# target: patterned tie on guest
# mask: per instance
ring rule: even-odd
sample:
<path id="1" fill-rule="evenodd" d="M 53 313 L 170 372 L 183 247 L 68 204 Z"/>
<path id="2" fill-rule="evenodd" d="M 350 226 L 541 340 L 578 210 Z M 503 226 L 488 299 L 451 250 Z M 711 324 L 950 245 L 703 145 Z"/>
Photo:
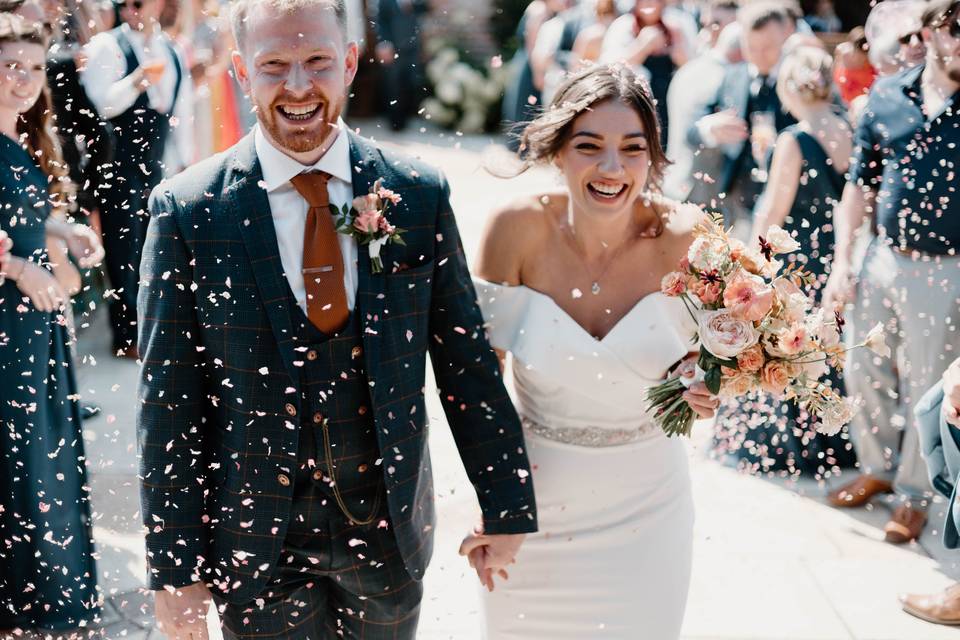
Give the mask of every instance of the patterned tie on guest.
<path id="1" fill-rule="evenodd" d="M 306 295 L 307 316 L 313 325 L 325 333 L 332 334 L 344 326 L 349 316 L 344 285 L 344 266 L 338 238 L 329 207 L 328 184 L 330 175 L 321 172 L 299 174 L 290 180 L 293 186 L 309 205 L 304 235 L 302 270 Z"/>

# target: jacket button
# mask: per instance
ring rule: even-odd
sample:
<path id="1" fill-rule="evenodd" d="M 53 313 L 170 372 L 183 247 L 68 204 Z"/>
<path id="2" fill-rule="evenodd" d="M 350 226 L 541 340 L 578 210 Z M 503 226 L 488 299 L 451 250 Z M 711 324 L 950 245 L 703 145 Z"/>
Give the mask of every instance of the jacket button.
<path id="1" fill-rule="evenodd" d="M 363 355 L 363 351 L 362 347 L 358 346 L 357 346 L 352 349 L 351 353 L 351 357 L 354 359 L 361 357 Z"/>
<path id="2" fill-rule="evenodd" d="M 312 419 L 314 424 L 319 424 L 323 422 L 323 418 L 322 413 L 318 412 L 313 415 Z"/>
<path id="3" fill-rule="evenodd" d="M 312 476 L 315 481 L 321 481 L 323 478 L 323 472 L 319 469 L 314 471 Z"/>
<path id="4" fill-rule="evenodd" d="M 359 415 L 363 416 L 364 414 L 365 416 L 368 411 L 368 407 L 361 405 L 358 410 Z"/>
<path id="5" fill-rule="evenodd" d="M 364 464 L 362 464 L 358 466 L 358 471 L 359 473 L 363 473 L 367 471 L 368 469 L 368 465 Z"/>
<path id="6" fill-rule="evenodd" d="M 277 479 L 280 484 L 285 487 L 290 486 L 291 482 L 289 477 L 284 474 L 279 474 Z"/>
<path id="7" fill-rule="evenodd" d="M 307 352 L 306 356 L 309 361 L 313 361 L 317 359 L 318 358 L 318 354 L 316 350 L 311 349 Z"/>
<path id="8" fill-rule="evenodd" d="M 285 409 L 287 413 L 291 416 L 296 416 L 297 412 L 296 408 L 293 404 L 289 403 L 285 403 Z"/>

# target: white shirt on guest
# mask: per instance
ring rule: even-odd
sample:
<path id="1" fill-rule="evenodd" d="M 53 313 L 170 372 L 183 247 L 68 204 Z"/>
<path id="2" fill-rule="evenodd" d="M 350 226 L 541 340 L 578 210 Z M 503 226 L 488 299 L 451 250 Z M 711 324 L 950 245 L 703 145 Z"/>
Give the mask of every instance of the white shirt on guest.
<path id="1" fill-rule="evenodd" d="M 306 292 L 302 273 L 303 245 L 308 203 L 295 189 L 290 180 L 299 174 L 310 171 L 322 171 L 332 176 L 328 183 L 329 203 L 340 210 L 344 204 L 351 204 L 353 200 L 352 175 L 349 142 L 346 125 L 341 118 L 338 122 L 339 133 L 333 143 L 320 160 L 311 166 L 304 165 L 285 154 L 266 138 L 258 124 L 254 129 L 255 148 L 260 164 L 277 238 L 281 261 L 285 275 L 298 305 L 306 313 Z M 344 285 L 348 309 L 354 309 L 358 283 L 358 271 L 357 266 L 358 250 L 356 241 L 349 235 L 337 233 L 344 264 Z"/>
<path id="2" fill-rule="evenodd" d="M 193 95 L 190 71 L 175 43 L 161 30 L 156 30 L 149 38 L 124 23 L 120 29 L 130 42 L 134 55 L 141 65 L 147 60 L 162 59 L 165 63 L 164 72 L 160 82 L 147 88 L 146 93 L 151 108 L 160 113 L 171 113 L 174 118 L 172 138 L 166 148 L 175 147 L 177 166 L 169 167 L 170 171 L 179 171 L 192 163 L 194 152 L 193 126 Z M 83 49 L 88 61 L 80 75 L 81 82 L 90 100 L 101 117 L 108 119 L 121 115 L 133 106 L 141 94 L 134 84 L 132 75 L 127 75 L 127 61 L 116 38 L 111 32 L 103 32 L 94 36 Z M 179 90 L 176 84 L 177 77 L 174 54 L 178 59 L 181 76 Z"/>

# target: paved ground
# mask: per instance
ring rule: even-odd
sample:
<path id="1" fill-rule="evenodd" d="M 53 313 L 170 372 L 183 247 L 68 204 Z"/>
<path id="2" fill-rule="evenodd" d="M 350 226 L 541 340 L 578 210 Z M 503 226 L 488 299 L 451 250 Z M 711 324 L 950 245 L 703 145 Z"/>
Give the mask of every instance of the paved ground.
<path id="1" fill-rule="evenodd" d="M 896 597 L 901 590 L 936 591 L 960 577 L 959 554 L 947 554 L 940 545 L 938 531 L 942 516 L 937 513 L 920 543 L 897 549 L 882 542 L 882 527 L 892 508 L 882 501 L 865 510 L 842 512 L 827 507 L 821 499 L 828 487 L 746 477 L 706 459 L 703 453 L 709 427 L 702 426 L 689 446 L 697 511 L 694 574 L 683 638 L 689 640 L 931 640 L 960 638 L 960 631 L 920 622 L 900 612 Z M 136 482 L 136 452 L 133 417 L 137 365 L 109 357 L 105 318 L 100 315 L 82 335 L 80 347 L 84 360 L 80 375 L 82 393 L 103 407 L 104 413 L 84 425 L 92 475 L 100 583 L 107 598 L 103 626 L 107 638 L 155 639 L 162 637 L 152 626 L 150 598 L 141 590 L 144 560 Z M 460 466 L 437 401 L 429 403 L 439 505 L 436 553 L 427 577 L 420 639 L 479 639 L 475 580 L 456 551 L 460 538 L 476 517 L 476 502 Z M 493 178 L 481 169 L 482 162 L 498 162 L 483 151 L 492 140 L 429 131 L 382 135 L 398 146 L 444 168 L 452 184 L 454 202 L 468 254 L 473 254 L 487 212 L 512 194 L 556 183 L 554 176 L 537 170 L 509 182 Z M 380 129 L 368 123 L 361 131 L 379 138 Z"/>

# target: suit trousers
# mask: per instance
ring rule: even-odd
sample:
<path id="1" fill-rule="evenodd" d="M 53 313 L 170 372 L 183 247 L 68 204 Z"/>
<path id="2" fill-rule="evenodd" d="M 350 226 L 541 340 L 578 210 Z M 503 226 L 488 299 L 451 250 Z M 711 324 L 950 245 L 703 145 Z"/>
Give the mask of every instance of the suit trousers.
<path id="1" fill-rule="evenodd" d="M 863 472 L 893 482 L 897 495 L 923 509 L 932 491 L 922 457 L 912 407 L 939 378 L 960 351 L 960 333 L 957 325 L 960 320 L 960 257 L 920 255 L 915 257 L 897 252 L 878 239 L 874 241 L 865 256 L 848 334 L 853 344 L 861 342 L 872 327 L 879 323 L 884 326 L 887 344 L 893 352 L 890 359 L 882 358 L 863 348 L 848 353 L 845 376 L 848 394 L 861 401 L 861 409 L 850 424 L 850 433 Z"/>
<path id="2" fill-rule="evenodd" d="M 422 595 L 422 583 L 411 578 L 402 559 L 387 514 L 385 495 L 379 503 L 384 516 L 365 526 L 353 525 L 339 510 L 330 487 L 331 479 L 324 473 L 315 430 L 303 425 L 300 429 L 297 473 L 287 534 L 273 575 L 262 592 L 249 602 L 241 604 L 228 603 L 214 595 L 225 639 L 327 640 L 332 638 L 411 640 L 415 638 Z"/>

